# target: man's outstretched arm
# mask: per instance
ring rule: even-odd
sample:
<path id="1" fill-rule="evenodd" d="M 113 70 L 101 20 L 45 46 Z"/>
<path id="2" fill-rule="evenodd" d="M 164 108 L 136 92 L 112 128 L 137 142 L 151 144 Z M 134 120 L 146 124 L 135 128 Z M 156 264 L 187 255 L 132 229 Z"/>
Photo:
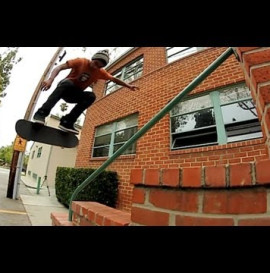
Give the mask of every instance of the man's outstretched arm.
<path id="1" fill-rule="evenodd" d="M 51 86 L 55 78 L 59 73 L 62 70 L 68 69 L 69 68 L 67 64 L 67 63 L 60 65 L 54 68 L 49 78 L 49 79 L 46 80 L 42 82 L 41 86 L 41 90 L 45 91 L 49 89 Z"/>
<path id="2" fill-rule="evenodd" d="M 113 77 L 112 81 L 119 85 L 126 87 L 133 91 L 139 90 L 139 87 L 135 86 L 136 85 L 131 85 L 115 77 Z"/>

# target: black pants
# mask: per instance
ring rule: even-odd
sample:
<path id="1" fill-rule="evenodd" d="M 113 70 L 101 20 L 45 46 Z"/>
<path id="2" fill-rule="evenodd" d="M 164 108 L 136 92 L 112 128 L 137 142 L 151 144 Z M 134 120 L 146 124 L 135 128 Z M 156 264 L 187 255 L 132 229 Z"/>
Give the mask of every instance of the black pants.
<path id="1" fill-rule="evenodd" d="M 62 120 L 65 120 L 71 123 L 75 123 L 78 118 L 83 112 L 85 110 L 95 101 L 96 97 L 93 92 L 86 92 L 82 90 L 76 86 L 69 80 L 63 79 L 57 86 L 53 93 L 49 96 L 47 100 L 38 111 L 41 115 L 48 116 L 51 110 L 60 99 L 62 99 L 68 103 L 76 103 L 75 107 L 66 116 L 62 117 Z"/>

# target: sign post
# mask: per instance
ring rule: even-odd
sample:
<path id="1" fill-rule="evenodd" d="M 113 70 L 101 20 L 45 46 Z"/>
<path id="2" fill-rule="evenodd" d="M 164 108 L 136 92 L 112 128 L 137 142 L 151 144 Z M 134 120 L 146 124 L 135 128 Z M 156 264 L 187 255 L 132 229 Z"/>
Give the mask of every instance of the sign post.
<path id="1" fill-rule="evenodd" d="M 23 159 L 24 151 L 20 151 L 14 149 L 11 163 L 7 193 L 6 197 L 9 198 L 16 199 L 17 195 L 17 190 L 18 189 L 13 186 L 17 186 L 18 182 L 20 179 L 20 175 L 22 167 L 22 163 Z M 57 60 L 63 49 L 63 47 L 59 47 L 52 58 L 45 70 L 34 92 L 30 101 L 24 117 L 24 119 L 29 120 L 31 117 L 41 91 L 40 87 L 42 83 L 46 78 L 48 76 Z M 18 148 L 19 148 L 24 145 L 20 144 L 20 139 L 18 139 L 19 144 L 18 142 L 16 146 Z M 17 137 L 16 136 L 15 142 L 16 142 Z"/>

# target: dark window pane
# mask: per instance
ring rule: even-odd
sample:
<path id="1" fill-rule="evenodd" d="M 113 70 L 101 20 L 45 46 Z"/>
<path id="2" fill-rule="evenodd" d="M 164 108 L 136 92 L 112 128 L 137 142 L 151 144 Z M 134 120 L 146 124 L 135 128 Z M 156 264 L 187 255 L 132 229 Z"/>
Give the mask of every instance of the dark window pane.
<path id="1" fill-rule="evenodd" d="M 217 144 L 217 134 L 215 125 L 210 127 L 201 129 L 194 130 L 190 132 L 181 133 L 179 134 L 175 134 L 172 136 L 173 140 L 173 149 L 185 147 L 185 148 L 189 147 L 193 147 L 200 146 L 207 144 L 208 145 L 213 144 Z"/>
<path id="2" fill-rule="evenodd" d="M 101 157 L 108 156 L 109 152 L 109 146 L 105 146 L 107 147 L 94 148 L 93 157 Z"/>
<path id="3" fill-rule="evenodd" d="M 129 154 L 135 154 L 136 148 L 136 143 L 133 143 L 132 145 L 127 148 L 129 149 L 126 149 L 123 153 L 124 155 Z M 114 145 L 114 153 L 121 147 L 125 144 L 123 143 L 124 144 L 120 144 Z"/>
<path id="4" fill-rule="evenodd" d="M 94 146 L 96 147 L 97 146 L 101 146 L 110 144 L 111 138 L 111 134 L 107 134 L 109 135 L 106 135 L 98 137 L 95 138 Z"/>
<path id="5" fill-rule="evenodd" d="M 250 120 L 239 122 L 237 122 L 230 124 L 225 125 L 226 132 L 228 140 L 226 141 L 231 142 L 243 140 L 249 139 L 262 137 L 262 135 L 260 123 L 257 118 L 256 119 Z"/>

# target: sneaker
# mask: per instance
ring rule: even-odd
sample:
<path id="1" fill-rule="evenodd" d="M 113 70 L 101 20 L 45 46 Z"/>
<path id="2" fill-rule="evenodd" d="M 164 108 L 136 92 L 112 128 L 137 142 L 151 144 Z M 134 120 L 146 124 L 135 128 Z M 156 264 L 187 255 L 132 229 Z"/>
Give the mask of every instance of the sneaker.
<path id="1" fill-rule="evenodd" d="M 74 128 L 74 124 L 72 123 L 70 123 L 64 120 L 65 121 L 61 121 L 58 127 L 63 130 L 69 132 L 76 134 L 79 134 L 79 131 L 78 130 Z"/>
<path id="2" fill-rule="evenodd" d="M 33 118 L 34 122 L 39 123 L 44 125 L 45 123 L 45 119 L 46 117 L 45 116 L 40 114 L 41 113 L 36 112 Z"/>

